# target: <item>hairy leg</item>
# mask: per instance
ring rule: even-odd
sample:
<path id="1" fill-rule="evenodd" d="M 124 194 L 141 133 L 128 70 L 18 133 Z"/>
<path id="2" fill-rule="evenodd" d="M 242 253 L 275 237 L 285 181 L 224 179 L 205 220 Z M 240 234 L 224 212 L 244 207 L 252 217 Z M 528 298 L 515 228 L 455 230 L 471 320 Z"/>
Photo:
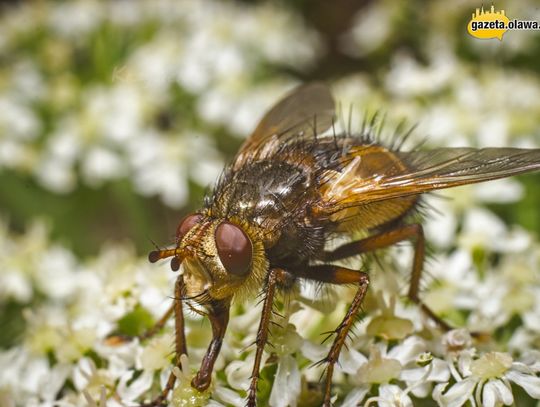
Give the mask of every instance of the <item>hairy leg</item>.
<path id="1" fill-rule="evenodd" d="M 368 288 L 369 282 L 369 278 L 366 273 L 332 265 L 317 265 L 305 269 L 301 271 L 300 276 L 304 278 L 316 281 L 337 284 L 358 284 L 358 289 L 346 314 L 339 326 L 335 330 L 335 336 L 334 341 L 326 358 L 320 362 L 327 364 L 324 399 L 323 406 L 330 407 L 332 377 L 334 370 L 334 366 L 338 359 L 339 355 L 357 315 Z"/>
<path id="2" fill-rule="evenodd" d="M 283 285 L 288 285 L 289 281 L 292 277 L 287 271 L 275 268 L 270 270 L 267 283 L 265 287 L 266 296 L 264 297 L 263 308 L 255 342 L 256 346 L 256 350 L 255 359 L 253 367 L 247 401 L 247 406 L 252 407 L 256 406 L 256 397 L 260 366 L 264 349 L 267 342 L 269 325 L 271 317 L 274 297 L 275 296 L 276 286 Z"/>
<path id="3" fill-rule="evenodd" d="M 120 335 L 112 334 L 105 339 L 108 344 L 120 344 L 125 343 L 131 341 L 137 337 L 141 342 L 154 336 L 160 331 L 161 331 L 166 323 L 172 315 L 174 310 L 174 304 L 172 304 L 167 310 L 161 318 L 151 327 L 141 334 L 133 336 L 129 335 Z"/>
<path id="4" fill-rule="evenodd" d="M 399 226 L 393 229 L 353 242 L 345 244 L 329 252 L 325 252 L 325 261 L 333 261 L 342 259 L 364 253 L 373 251 L 391 246 L 405 240 L 414 240 L 414 256 L 412 268 L 410 284 L 408 294 L 409 299 L 420 306 L 423 312 L 427 315 L 440 327 L 446 331 L 450 330 L 452 327 L 439 317 L 426 305 L 422 301 L 419 297 L 419 289 L 425 255 L 425 241 L 423 227 L 419 224 L 412 224 Z"/>
<path id="5" fill-rule="evenodd" d="M 187 349 L 185 337 L 185 325 L 182 304 L 182 299 L 183 287 L 184 285 L 182 276 L 178 276 L 175 284 L 174 299 L 172 309 L 174 311 L 175 321 L 175 365 L 181 369 L 180 356 L 183 354 L 187 354 Z M 171 372 L 165 387 L 162 391 L 160 395 L 149 403 L 141 405 L 141 407 L 147 407 L 162 406 L 167 404 L 167 397 L 174 387 L 176 380 L 176 376 Z"/>

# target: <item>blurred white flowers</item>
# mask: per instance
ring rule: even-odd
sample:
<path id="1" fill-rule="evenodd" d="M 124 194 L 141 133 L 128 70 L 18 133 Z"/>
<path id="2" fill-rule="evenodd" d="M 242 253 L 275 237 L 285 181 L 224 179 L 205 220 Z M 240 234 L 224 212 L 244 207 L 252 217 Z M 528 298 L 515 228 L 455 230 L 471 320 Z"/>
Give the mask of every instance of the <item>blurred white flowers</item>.
<path id="1" fill-rule="evenodd" d="M 315 62 L 320 46 L 316 33 L 305 26 L 299 18 L 283 9 L 267 5 L 245 7 L 211 0 L 197 1 L 161 1 L 158 7 L 151 1 L 102 3 L 92 0 L 80 0 L 69 4 L 48 2 L 35 9 L 29 5 L 19 5 L 2 16 L 0 23 L 7 35 L 0 53 L 10 55 L 10 66 L 0 73 L 0 105 L 0 167 L 33 174 L 42 186 L 56 193 L 66 193 L 74 190 L 81 182 L 94 187 L 119 178 L 131 177 L 137 191 L 144 195 L 159 195 L 167 205 L 178 208 L 187 202 L 189 179 L 205 187 L 216 178 L 223 165 L 223 160 L 209 135 L 221 126 L 234 135 L 245 136 L 265 108 L 295 82 L 284 74 L 267 81 L 264 91 L 252 91 L 254 77 L 260 69 L 272 64 L 304 69 Z M 35 40 L 43 46 L 42 53 L 29 56 L 19 50 L 19 41 L 38 27 L 49 35 Z M 129 31 L 146 27 L 156 32 L 130 45 L 129 51 L 114 53 L 114 49 Z M 80 65 L 76 53 L 93 60 L 93 77 Z M 111 48 L 109 54 L 100 53 L 98 41 L 107 41 Z M 16 23 L 24 19 L 27 31 Z M 171 105 L 178 111 L 169 112 Z"/>

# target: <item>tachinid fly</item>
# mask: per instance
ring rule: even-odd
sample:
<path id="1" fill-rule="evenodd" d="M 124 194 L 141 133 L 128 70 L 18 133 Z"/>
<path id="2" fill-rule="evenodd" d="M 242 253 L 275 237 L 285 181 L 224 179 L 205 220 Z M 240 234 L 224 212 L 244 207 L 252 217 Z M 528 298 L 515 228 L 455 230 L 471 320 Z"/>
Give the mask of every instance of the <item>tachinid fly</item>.
<path id="1" fill-rule="evenodd" d="M 301 280 L 338 284 L 355 284 L 358 288 L 348 311 L 335 331 L 334 340 L 324 361 L 327 365 L 324 390 L 324 406 L 330 406 L 333 369 L 368 288 L 369 276 L 364 272 L 335 265 L 335 261 L 384 248 L 406 240 L 413 241 L 415 250 L 408 296 L 445 330 L 450 327 L 422 303 L 418 296 L 425 251 L 423 228 L 408 216 L 416 207 L 421 194 L 429 191 L 491 180 L 537 170 L 540 166 L 540 149 L 494 148 L 440 148 L 428 151 L 401 151 L 399 146 L 386 147 L 369 136 L 345 133 L 337 136 L 332 130 L 335 106 L 328 87 L 316 83 L 301 86 L 285 97 L 264 116 L 251 136 L 245 141 L 233 162 L 227 167 L 202 208 L 182 220 L 177 228 L 175 248 L 150 252 L 150 262 L 170 257 L 172 270 L 184 269 L 176 280 L 173 306 L 157 325 L 161 327 L 169 316 L 174 315 L 176 326 L 176 361 L 180 364 L 180 355 L 187 352 L 181 301 L 189 299 L 204 308 L 212 326 L 213 337 L 198 372 L 191 383 L 194 388 L 204 390 L 209 387 L 214 364 L 227 328 L 231 302 L 236 299 L 253 297 L 262 291 L 265 298 L 256 339 L 256 353 L 247 401 L 247 406 L 255 406 L 260 366 L 272 316 L 272 305 L 277 290 L 288 290 Z M 370 232 L 367 238 L 345 244 L 331 251 L 324 249 L 330 237 L 351 235 L 360 230 Z M 172 374 L 163 392 L 151 405 L 163 404 L 176 381 Z"/>

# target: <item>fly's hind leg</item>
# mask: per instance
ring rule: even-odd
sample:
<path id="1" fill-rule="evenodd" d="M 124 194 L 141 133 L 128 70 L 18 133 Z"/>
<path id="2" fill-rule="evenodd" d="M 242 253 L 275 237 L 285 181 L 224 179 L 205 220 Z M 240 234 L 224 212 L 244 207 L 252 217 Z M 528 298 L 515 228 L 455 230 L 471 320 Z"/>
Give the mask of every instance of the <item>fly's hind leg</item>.
<path id="1" fill-rule="evenodd" d="M 318 265 L 309 267 L 301 271 L 300 276 L 304 278 L 316 281 L 337 284 L 358 284 L 358 289 L 346 314 L 339 326 L 334 330 L 335 336 L 334 341 L 326 358 L 320 362 L 327 364 L 325 386 L 324 400 L 323 405 L 327 407 L 331 406 L 331 388 L 334 366 L 338 359 L 342 348 L 345 343 L 349 332 L 355 321 L 368 288 L 369 282 L 369 278 L 366 273 L 332 265 Z"/>
<path id="2" fill-rule="evenodd" d="M 452 327 L 438 316 L 426 305 L 422 301 L 419 297 L 419 289 L 425 255 L 425 239 L 422 225 L 418 224 L 411 224 L 407 225 L 402 225 L 390 230 L 357 241 L 342 245 L 334 250 L 325 253 L 325 261 L 333 261 L 342 259 L 388 247 L 406 240 L 414 240 L 414 256 L 409 289 L 408 294 L 409 299 L 420 306 L 423 312 L 441 328 L 445 331 L 452 329 Z"/>

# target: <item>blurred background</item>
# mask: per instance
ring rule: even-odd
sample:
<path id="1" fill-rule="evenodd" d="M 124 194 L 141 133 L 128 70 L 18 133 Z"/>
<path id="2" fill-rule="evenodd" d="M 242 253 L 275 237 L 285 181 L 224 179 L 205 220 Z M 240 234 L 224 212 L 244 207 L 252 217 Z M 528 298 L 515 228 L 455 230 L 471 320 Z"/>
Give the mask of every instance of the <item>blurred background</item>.
<path id="1" fill-rule="evenodd" d="M 0 4 L 0 321 L 0 347 L 7 348 L 19 342 L 25 328 L 24 310 L 53 299 L 61 303 L 74 293 L 62 285 L 84 264 L 113 246 L 128 247 L 129 256 L 142 259 L 153 246 L 171 244 L 178 220 L 201 204 L 203 196 L 264 112 L 286 92 L 302 82 L 321 80 L 330 84 L 347 118 L 350 105 L 354 124 L 365 114 L 378 111 L 386 115 L 385 127 L 391 134 L 401 121 L 417 126 L 410 145 L 425 139 L 425 148 L 447 145 L 540 147 L 540 31 L 508 31 L 502 40 L 477 40 L 466 33 L 467 22 L 481 1 L 313 1 L 297 0 L 284 2 L 188 0 L 178 1 L 7 1 Z M 535 237 L 540 230 L 540 174 L 505 181 L 497 186 L 459 194 L 455 205 L 444 207 L 458 217 L 444 239 L 435 229 L 435 245 L 450 251 L 454 234 L 461 228 L 467 205 L 480 205 L 508 225 L 519 225 Z M 540 5 L 534 0 L 499 1 L 494 4 L 510 17 L 540 21 Z"/>
<path id="2" fill-rule="evenodd" d="M 11 230 L 21 231 L 36 217 L 49 220 L 52 234 L 80 256 L 94 255 L 107 240 L 130 241 L 142 254 L 151 247 L 150 238 L 160 243 L 171 236 L 180 217 L 201 203 L 201 197 L 267 108 L 298 83 L 321 79 L 334 86 L 337 99 L 348 112 L 350 103 L 358 116 L 378 110 L 388 115 L 389 126 L 405 118 L 409 125 L 419 125 L 415 135 L 433 145 L 448 143 L 497 146 L 539 142 L 540 112 L 540 36 L 534 32 L 507 32 L 503 41 L 481 41 L 468 36 L 464 28 L 476 3 L 470 1 L 422 3 L 414 2 L 398 5 L 393 2 L 343 1 L 333 2 L 201 2 L 143 1 L 9 2 L 3 6 L 0 33 L 0 211 Z M 511 16 L 534 19 L 540 10 L 533 0 L 496 4 Z M 540 230 L 539 212 L 512 208 L 506 215 L 531 228 Z"/>

